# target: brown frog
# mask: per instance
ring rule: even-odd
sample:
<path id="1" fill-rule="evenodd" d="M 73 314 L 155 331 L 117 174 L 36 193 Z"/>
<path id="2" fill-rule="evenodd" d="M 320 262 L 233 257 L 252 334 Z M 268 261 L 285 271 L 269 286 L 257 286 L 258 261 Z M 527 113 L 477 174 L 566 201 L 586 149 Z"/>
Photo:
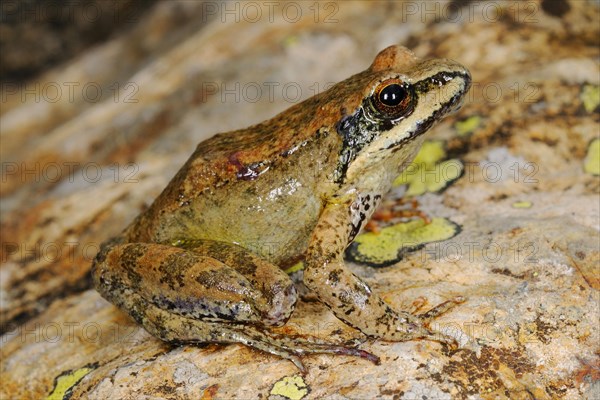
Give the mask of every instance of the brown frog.
<path id="1" fill-rule="evenodd" d="M 466 67 L 446 59 L 420 60 L 404 47 L 392 46 L 380 52 L 369 68 L 263 122 L 242 130 L 218 134 L 198 145 L 196 150 L 148 210 L 137 217 L 121 235 L 105 242 L 93 263 L 92 273 L 95 287 L 107 299 L 127 312 L 150 333 L 165 341 L 177 343 L 212 342 L 238 342 L 289 359 L 304 371 L 299 355 L 310 353 L 330 353 L 360 356 L 378 362 L 378 357 L 354 347 L 269 332 L 269 326 L 282 326 L 292 314 L 298 295 L 293 282 L 282 270 L 302 260 L 305 266 L 303 282 L 342 321 L 371 337 L 392 341 L 427 339 L 456 344 L 453 338 L 429 329 L 428 322 L 461 301 L 460 297 L 443 303 L 420 315 L 394 310 L 344 265 L 343 252 L 363 227 L 394 180 L 419 149 L 425 133 L 432 125 L 460 106 L 472 80 Z"/>

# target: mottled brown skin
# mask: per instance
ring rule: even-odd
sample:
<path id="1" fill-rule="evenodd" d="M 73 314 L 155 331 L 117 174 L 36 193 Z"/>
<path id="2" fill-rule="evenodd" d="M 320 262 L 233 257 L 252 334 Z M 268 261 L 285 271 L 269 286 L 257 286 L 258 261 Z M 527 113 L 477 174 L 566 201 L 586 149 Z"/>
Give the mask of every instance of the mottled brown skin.
<path id="1" fill-rule="evenodd" d="M 454 344 L 454 339 L 428 329 L 427 322 L 452 307 L 457 301 L 448 301 L 420 316 L 392 309 L 361 280 L 344 266 L 343 251 L 359 232 L 406 163 L 410 161 L 422 142 L 423 133 L 449 112 L 458 107 L 471 82 L 468 70 L 451 60 L 420 60 L 403 47 L 393 46 L 382 51 L 368 69 L 262 123 L 237 131 L 219 134 L 199 144 L 194 153 L 152 205 L 119 236 L 104 243 L 91 269 L 96 287 L 103 296 L 129 313 L 153 335 L 170 342 L 239 342 L 289 359 L 304 369 L 297 356 L 306 353 L 329 353 L 355 355 L 377 361 L 376 357 L 361 350 L 300 338 L 292 338 L 270 333 L 267 327 L 283 325 L 291 314 L 297 299 L 296 288 L 282 269 L 300 260 L 305 260 L 304 282 L 340 319 L 369 336 L 395 341 L 425 338 Z M 383 89 L 393 92 L 400 100 L 383 99 Z"/>

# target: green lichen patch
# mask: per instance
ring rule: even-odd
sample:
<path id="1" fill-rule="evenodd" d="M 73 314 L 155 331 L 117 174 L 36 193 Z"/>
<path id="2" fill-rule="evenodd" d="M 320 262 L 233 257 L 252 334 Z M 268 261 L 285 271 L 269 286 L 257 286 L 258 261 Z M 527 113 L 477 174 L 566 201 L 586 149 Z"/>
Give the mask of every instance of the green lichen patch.
<path id="1" fill-rule="evenodd" d="M 285 399 L 296 400 L 300 400 L 305 397 L 309 393 L 309 389 L 303 378 L 300 376 L 297 375 L 285 377 L 275 383 L 270 393 L 270 398 L 277 398 L 281 397 Z"/>
<path id="2" fill-rule="evenodd" d="M 304 263 L 301 261 L 284 270 L 285 273 L 289 275 L 290 275 L 296 272 L 304 269 Z"/>
<path id="3" fill-rule="evenodd" d="M 443 161 L 447 155 L 444 141 L 426 141 L 412 163 L 410 163 L 398 178 L 394 182 L 394 186 L 407 184 L 408 186 L 405 196 L 416 196 L 421 195 L 427 192 L 438 192 L 446 188 L 463 174 L 464 170 L 464 165 L 459 159 L 452 159 Z"/>
<path id="4" fill-rule="evenodd" d="M 600 104 L 600 86 L 594 85 L 585 85 L 582 90 L 580 94 L 580 98 L 587 113 L 592 113 L 597 109 Z"/>
<path id="5" fill-rule="evenodd" d="M 595 139 L 590 142 L 584 162 L 584 172 L 594 175 L 600 175 L 600 139 Z"/>
<path id="6" fill-rule="evenodd" d="M 386 227 L 377 233 L 364 233 L 358 236 L 346 251 L 347 258 L 355 262 L 376 267 L 384 267 L 399 262 L 405 254 L 419 249 L 429 243 L 447 240 L 457 235 L 460 231 L 460 226 L 446 218 L 435 218 L 427 225 L 422 219 L 418 219 Z"/>
<path id="7" fill-rule="evenodd" d="M 481 126 L 482 119 L 479 115 L 475 115 L 463 120 L 458 121 L 454 124 L 454 128 L 456 132 L 459 137 L 467 137 L 471 135 L 475 130 Z"/>
<path id="8" fill-rule="evenodd" d="M 517 201 L 512 204 L 513 209 L 514 208 L 519 209 L 527 209 L 532 207 L 533 205 L 534 204 L 530 201 Z"/>
<path id="9" fill-rule="evenodd" d="M 96 367 L 94 366 L 86 366 L 81 368 L 64 372 L 62 374 L 55 378 L 54 387 L 51 393 L 46 398 L 46 400 L 61 400 L 70 398 L 72 389 L 90 372 Z"/>

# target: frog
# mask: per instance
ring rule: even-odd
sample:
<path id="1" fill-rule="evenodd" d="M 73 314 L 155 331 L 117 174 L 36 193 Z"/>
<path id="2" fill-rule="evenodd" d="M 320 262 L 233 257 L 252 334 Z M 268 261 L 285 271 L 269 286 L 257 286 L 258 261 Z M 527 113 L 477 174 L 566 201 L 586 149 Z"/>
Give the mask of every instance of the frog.
<path id="1" fill-rule="evenodd" d="M 448 59 L 422 59 L 398 44 L 383 49 L 366 69 L 260 123 L 247 128 L 217 134 L 198 144 L 194 152 L 157 198 L 118 235 L 104 242 L 92 263 L 91 273 L 94 287 L 106 299 L 127 313 L 153 336 L 171 344 L 238 343 L 290 360 L 304 373 L 303 356 L 320 353 L 360 357 L 379 364 L 379 357 L 359 347 L 364 340 L 339 343 L 300 335 L 292 336 L 276 331 L 288 321 L 300 297 L 296 284 L 284 270 L 300 262 L 304 264 L 302 283 L 317 301 L 327 306 L 339 320 L 363 333 L 364 338 L 388 341 L 432 340 L 456 349 L 457 339 L 430 328 L 430 321 L 466 300 L 459 295 L 422 313 L 394 309 L 344 264 L 344 251 L 368 221 L 397 176 L 415 156 L 427 131 L 444 117 L 460 108 L 471 85 L 471 75 L 463 65 Z"/>

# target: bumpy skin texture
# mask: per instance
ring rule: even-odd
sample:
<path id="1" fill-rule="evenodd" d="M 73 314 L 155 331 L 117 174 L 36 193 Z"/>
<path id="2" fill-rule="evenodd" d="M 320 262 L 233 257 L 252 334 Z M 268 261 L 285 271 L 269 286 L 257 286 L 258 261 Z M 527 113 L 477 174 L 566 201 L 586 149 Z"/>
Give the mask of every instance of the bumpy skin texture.
<path id="1" fill-rule="evenodd" d="M 403 47 L 392 46 L 379 53 L 370 68 L 260 124 L 242 130 L 219 134 L 199 144 L 194 153 L 148 210 L 139 216 L 121 235 L 104 243 L 91 268 L 96 288 L 106 298 L 129 313 L 152 334 L 169 342 L 239 342 L 290 359 L 303 369 L 297 356 L 306 353 L 329 353 L 355 355 L 377 361 L 376 357 L 360 350 L 301 338 L 290 338 L 268 332 L 267 327 L 285 324 L 298 298 L 293 284 L 282 270 L 301 259 L 305 262 L 304 284 L 343 321 L 372 337 L 396 341 L 426 338 L 453 344 L 453 339 L 427 329 L 427 321 L 452 307 L 457 301 L 445 302 L 420 317 L 392 309 L 344 266 L 343 251 L 367 221 L 403 167 L 411 160 L 422 142 L 422 133 L 459 105 L 471 82 L 467 69 L 449 60 L 420 60 Z M 396 90 L 398 103 L 382 105 L 383 88 Z"/>

